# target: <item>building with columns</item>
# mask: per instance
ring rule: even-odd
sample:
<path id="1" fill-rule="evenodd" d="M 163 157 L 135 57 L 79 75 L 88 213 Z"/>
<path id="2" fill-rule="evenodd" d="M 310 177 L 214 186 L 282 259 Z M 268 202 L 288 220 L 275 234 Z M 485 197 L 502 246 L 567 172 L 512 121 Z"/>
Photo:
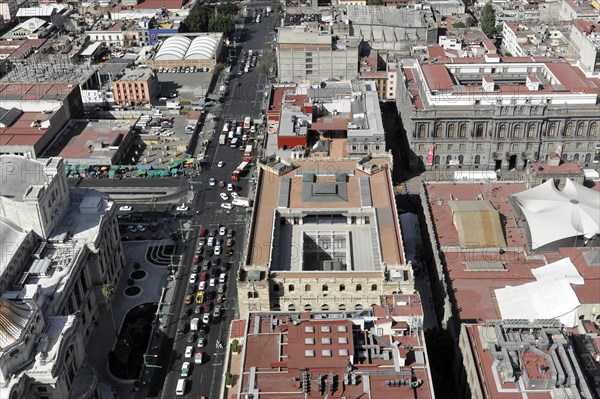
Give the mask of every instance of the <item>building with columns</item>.
<path id="1" fill-rule="evenodd" d="M 103 283 L 117 284 L 125 262 L 119 236 L 115 204 L 103 193 L 94 190 L 68 187 L 62 158 L 54 158 L 35 160 L 4 154 L 0 159 L 0 169 L 3 173 L 2 190 L 0 201 L 0 244 L 2 251 L 0 262 L 0 393 L 1 399 L 32 398 L 70 398 L 85 399 L 98 397 L 97 375 L 93 368 L 86 365 L 85 347 L 96 324 L 100 307 L 106 305 L 101 293 Z"/>
<path id="2" fill-rule="evenodd" d="M 574 161 L 586 168 L 598 162 L 600 146 L 600 107 L 598 101 L 600 79 L 587 77 L 582 70 L 562 60 L 542 57 L 500 57 L 494 54 L 487 54 L 480 58 L 435 58 L 424 61 L 405 60 L 400 70 L 397 103 L 409 144 L 407 156 L 412 170 L 456 168 L 499 170 L 524 170 L 530 162 L 545 161 L 548 154 L 557 153 L 566 161 Z"/>
<path id="3" fill-rule="evenodd" d="M 244 317 L 250 312 L 267 310 L 298 311 L 361 310 L 377 303 L 383 294 L 412 292 L 414 287 L 412 267 L 406 263 L 391 181 L 391 156 L 378 158 L 367 157 L 360 161 L 323 159 L 299 161 L 292 163 L 273 157 L 260 160 L 257 195 L 244 259 L 237 281 L 240 313 Z"/>

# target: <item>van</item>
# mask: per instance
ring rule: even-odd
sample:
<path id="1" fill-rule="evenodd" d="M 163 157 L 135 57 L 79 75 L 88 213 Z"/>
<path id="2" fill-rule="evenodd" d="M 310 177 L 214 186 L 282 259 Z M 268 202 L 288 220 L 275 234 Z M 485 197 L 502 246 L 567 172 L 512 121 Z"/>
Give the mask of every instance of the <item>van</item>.
<path id="1" fill-rule="evenodd" d="M 185 379 L 179 379 L 177 383 L 176 390 L 176 395 L 180 396 L 185 395 L 185 392 L 187 384 L 187 380 Z"/>
<path id="2" fill-rule="evenodd" d="M 193 318 L 191 321 L 190 326 L 190 330 L 193 331 L 198 331 L 198 328 L 200 320 L 199 318 Z"/>

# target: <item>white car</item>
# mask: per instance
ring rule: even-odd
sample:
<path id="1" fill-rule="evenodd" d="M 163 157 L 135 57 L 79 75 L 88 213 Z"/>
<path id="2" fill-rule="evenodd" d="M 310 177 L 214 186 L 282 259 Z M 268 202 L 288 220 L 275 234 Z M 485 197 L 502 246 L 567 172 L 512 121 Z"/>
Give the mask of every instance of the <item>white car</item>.
<path id="1" fill-rule="evenodd" d="M 199 283 L 198 290 L 200 291 L 204 291 L 206 288 L 206 281 L 202 281 Z"/>
<path id="2" fill-rule="evenodd" d="M 194 350 L 193 346 L 187 346 L 185 350 L 184 357 L 187 358 L 191 358 L 194 352 Z"/>
<path id="3" fill-rule="evenodd" d="M 209 183 L 210 186 L 215 186 L 216 184 L 216 179 L 214 178 L 210 178 Z"/>
<path id="4" fill-rule="evenodd" d="M 214 237 L 209 237 L 208 239 L 207 246 L 209 246 L 210 247 L 214 245 Z"/>
<path id="5" fill-rule="evenodd" d="M 211 278 L 209 281 L 209 286 L 211 287 L 215 287 L 216 285 L 216 278 Z"/>
<path id="6" fill-rule="evenodd" d="M 221 246 L 216 246 L 214 249 L 214 255 L 217 256 L 221 255 Z"/>
<path id="7" fill-rule="evenodd" d="M 221 236 L 225 236 L 227 232 L 227 228 L 225 226 L 221 226 L 219 229 L 219 235 Z"/>
<path id="8" fill-rule="evenodd" d="M 197 275 L 196 273 L 192 273 L 190 276 L 189 283 L 191 284 L 195 284 L 197 281 Z"/>
<path id="9" fill-rule="evenodd" d="M 233 192 L 233 184 L 229 183 L 227 185 L 227 191 L 229 192 Z"/>
<path id="10" fill-rule="evenodd" d="M 146 228 L 142 225 L 137 225 L 136 227 L 138 231 L 142 232 L 146 231 Z"/>
<path id="11" fill-rule="evenodd" d="M 137 227 L 133 225 L 128 225 L 127 228 L 130 232 L 137 232 Z"/>
<path id="12" fill-rule="evenodd" d="M 221 168 L 224 166 L 224 162 L 223 161 L 219 161 L 217 165 L 220 169 Z"/>
<path id="13" fill-rule="evenodd" d="M 229 199 L 229 196 L 225 193 L 220 193 L 220 197 L 225 201 Z"/>
<path id="14" fill-rule="evenodd" d="M 219 276 L 219 283 L 225 283 L 227 275 L 225 273 L 221 273 Z"/>
<path id="15" fill-rule="evenodd" d="M 181 204 L 181 206 L 177 207 L 176 210 L 179 211 L 183 212 L 188 211 L 189 208 L 184 204 Z"/>
<path id="16" fill-rule="evenodd" d="M 202 364 L 203 360 L 203 353 L 205 352 L 199 351 L 195 353 L 194 360 L 195 364 Z"/>
<path id="17" fill-rule="evenodd" d="M 174 135 L 174 132 L 172 131 L 167 131 L 160 133 L 160 136 L 165 137 L 169 137 Z"/>
<path id="18" fill-rule="evenodd" d="M 230 194 L 233 199 L 235 199 L 239 198 L 239 194 L 238 194 L 235 192 L 231 192 Z"/>
<path id="19" fill-rule="evenodd" d="M 119 209 L 119 211 L 132 211 L 132 207 L 130 206 L 121 206 Z"/>
<path id="20" fill-rule="evenodd" d="M 225 202 L 227 203 L 222 203 L 221 206 L 222 208 L 230 210 L 233 208 L 233 205 L 230 203 Z"/>
<path id="21" fill-rule="evenodd" d="M 202 321 L 204 324 L 208 324 L 210 321 L 210 314 L 208 313 L 204 313 L 202 317 Z"/>

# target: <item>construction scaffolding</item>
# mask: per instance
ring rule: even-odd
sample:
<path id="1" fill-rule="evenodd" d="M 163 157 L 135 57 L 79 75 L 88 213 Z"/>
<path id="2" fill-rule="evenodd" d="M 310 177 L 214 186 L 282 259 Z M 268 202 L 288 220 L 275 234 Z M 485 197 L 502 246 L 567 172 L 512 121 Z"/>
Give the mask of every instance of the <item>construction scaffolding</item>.
<path id="1" fill-rule="evenodd" d="M 63 83 L 67 82 L 77 84 L 84 82 L 95 72 L 98 66 L 81 63 L 76 63 L 64 55 L 46 54 L 33 56 L 25 60 L 11 60 L 8 67 L 9 72 L 0 79 L 1 83 L 13 83 L 17 84 L 26 83 Z"/>

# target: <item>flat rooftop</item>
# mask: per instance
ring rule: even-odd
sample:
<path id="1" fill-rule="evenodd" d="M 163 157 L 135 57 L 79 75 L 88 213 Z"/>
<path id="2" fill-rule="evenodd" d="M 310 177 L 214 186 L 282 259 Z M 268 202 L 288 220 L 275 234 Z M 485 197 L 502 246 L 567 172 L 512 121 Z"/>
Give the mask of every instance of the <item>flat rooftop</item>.
<path id="1" fill-rule="evenodd" d="M 365 323 L 364 316 L 358 312 L 336 313 L 288 313 L 271 313 L 249 314 L 248 327 L 243 347 L 245 351 L 244 362 L 241 367 L 242 374 L 238 392 L 243 397 L 254 392 L 279 398 L 291 398 L 320 397 L 327 395 L 331 398 L 359 398 L 366 392 L 370 392 L 370 397 L 379 399 L 432 398 L 433 394 L 427 360 L 426 350 L 422 345 L 422 332 L 404 335 L 401 331 L 406 331 L 408 324 L 390 317 L 375 317 Z M 305 395 L 301 383 L 304 370 L 310 374 L 310 393 Z M 390 385 L 389 380 L 405 380 L 397 386 Z M 318 393 L 319 377 L 323 386 L 323 393 Z M 383 334 L 377 336 L 375 327 L 380 328 Z M 415 384 L 413 388 L 408 387 L 411 382 Z M 332 390 L 332 379 L 336 388 Z M 370 345 L 367 350 L 363 345 Z"/>
<path id="2" fill-rule="evenodd" d="M 104 120 L 96 122 L 81 120 L 77 121 L 73 120 L 65 127 L 51 147 L 43 154 L 43 157 L 51 157 L 58 156 L 66 159 L 67 161 L 75 159 L 80 160 L 105 158 L 110 160 L 114 156 L 123 140 L 130 130 L 134 121 L 124 120 Z"/>
<path id="3" fill-rule="evenodd" d="M 0 83 L 0 98 L 4 101 L 33 101 L 52 100 L 61 101 L 76 88 L 76 85 L 72 85 L 64 83 Z"/>
<path id="4" fill-rule="evenodd" d="M 144 82 L 151 78 L 152 74 L 153 74 L 152 69 L 148 68 L 141 69 L 126 69 L 124 74 L 120 77 L 119 81 L 132 81 L 136 82 L 137 81 Z"/>
<path id="5" fill-rule="evenodd" d="M 332 162 L 315 160 L 294 162 L 294 168 L 280 175 L 266 169 L 261 170 L 253 231 L 254 242 L 251 246 L 250 261 L 251 265 L 270 265 L 276 271 L 306 271 L 325 270 L 313 265 L 325 259 L 342 262 L 345 266 L 331 263 L 327 266 L 339 271 L 382 271 L 384 264 L 391 266 L 404 263 L 401 239 L 390 177 L 386 161 L 373 158 L 372 163 L 381 169 L 370 175 L 357 168 L 357 162 L 351 161 Z M 299 223 L 279 224 L 273 220 L 296 217 Z M 352 224 L 350 220 L 366 220 L 365 224 Z M 295 256 L 299 252 L 310 252 L 301 257 Z"/>
<path id="6" fill-rule="evenodd" d="M 585 284 L 572 286 L 582 304 L 600 303 L 600 268 L 587 263 L 585 252 L 599 253 L 597 248 L 561 248 L 556 252 L 537 253 L 533 256 L 525 251 L 528 247 L 526 230 L 527 226 L 514 210 L 509 200 L 510 195 L 526 190 L 525 184 L 508 182 L 479 184 L 471 183 L 448 183 L 425 184 L 436 239 L 444 256 L 444 266 L 452 280 L 453 293 L 461 320 L 475 323 L 502 318 L 493 290 L 507 286 L 516 286 L 537 280 L 531 270 L 569 256 L 577 269 L 584 278 Z M 474 249 L 462 248 L 457 229 L 454 223 L 452 209 L 449 202 L 453 200 L 477 200 L 478 198 L 489 201 L 500 215 L 506 246 L 501 253 L 497 248 L 480 248 Z"/>
<path id="7" fill-rule="evenodd" d="M 0 146 L 35 146 L 42 137 L 46 134 L 47 128 L 41 126 L 42 123 L 50 119 L 53 114 L 46 114 L 34 112 L 26 112 L 21 115 L 19 119 L 10 126 L 5 128 L 0 128 Z"/>
<path id="8" fill-rule="evenodd" d="M 332 36 L 331 34 L 316 30 L 310 30 L 303 26 L 299 27 L 293 26 L 285 27 L 279 28 L 277 41 L 278 45 L 284 44 L 319 45 L 332 45 Z"/>

